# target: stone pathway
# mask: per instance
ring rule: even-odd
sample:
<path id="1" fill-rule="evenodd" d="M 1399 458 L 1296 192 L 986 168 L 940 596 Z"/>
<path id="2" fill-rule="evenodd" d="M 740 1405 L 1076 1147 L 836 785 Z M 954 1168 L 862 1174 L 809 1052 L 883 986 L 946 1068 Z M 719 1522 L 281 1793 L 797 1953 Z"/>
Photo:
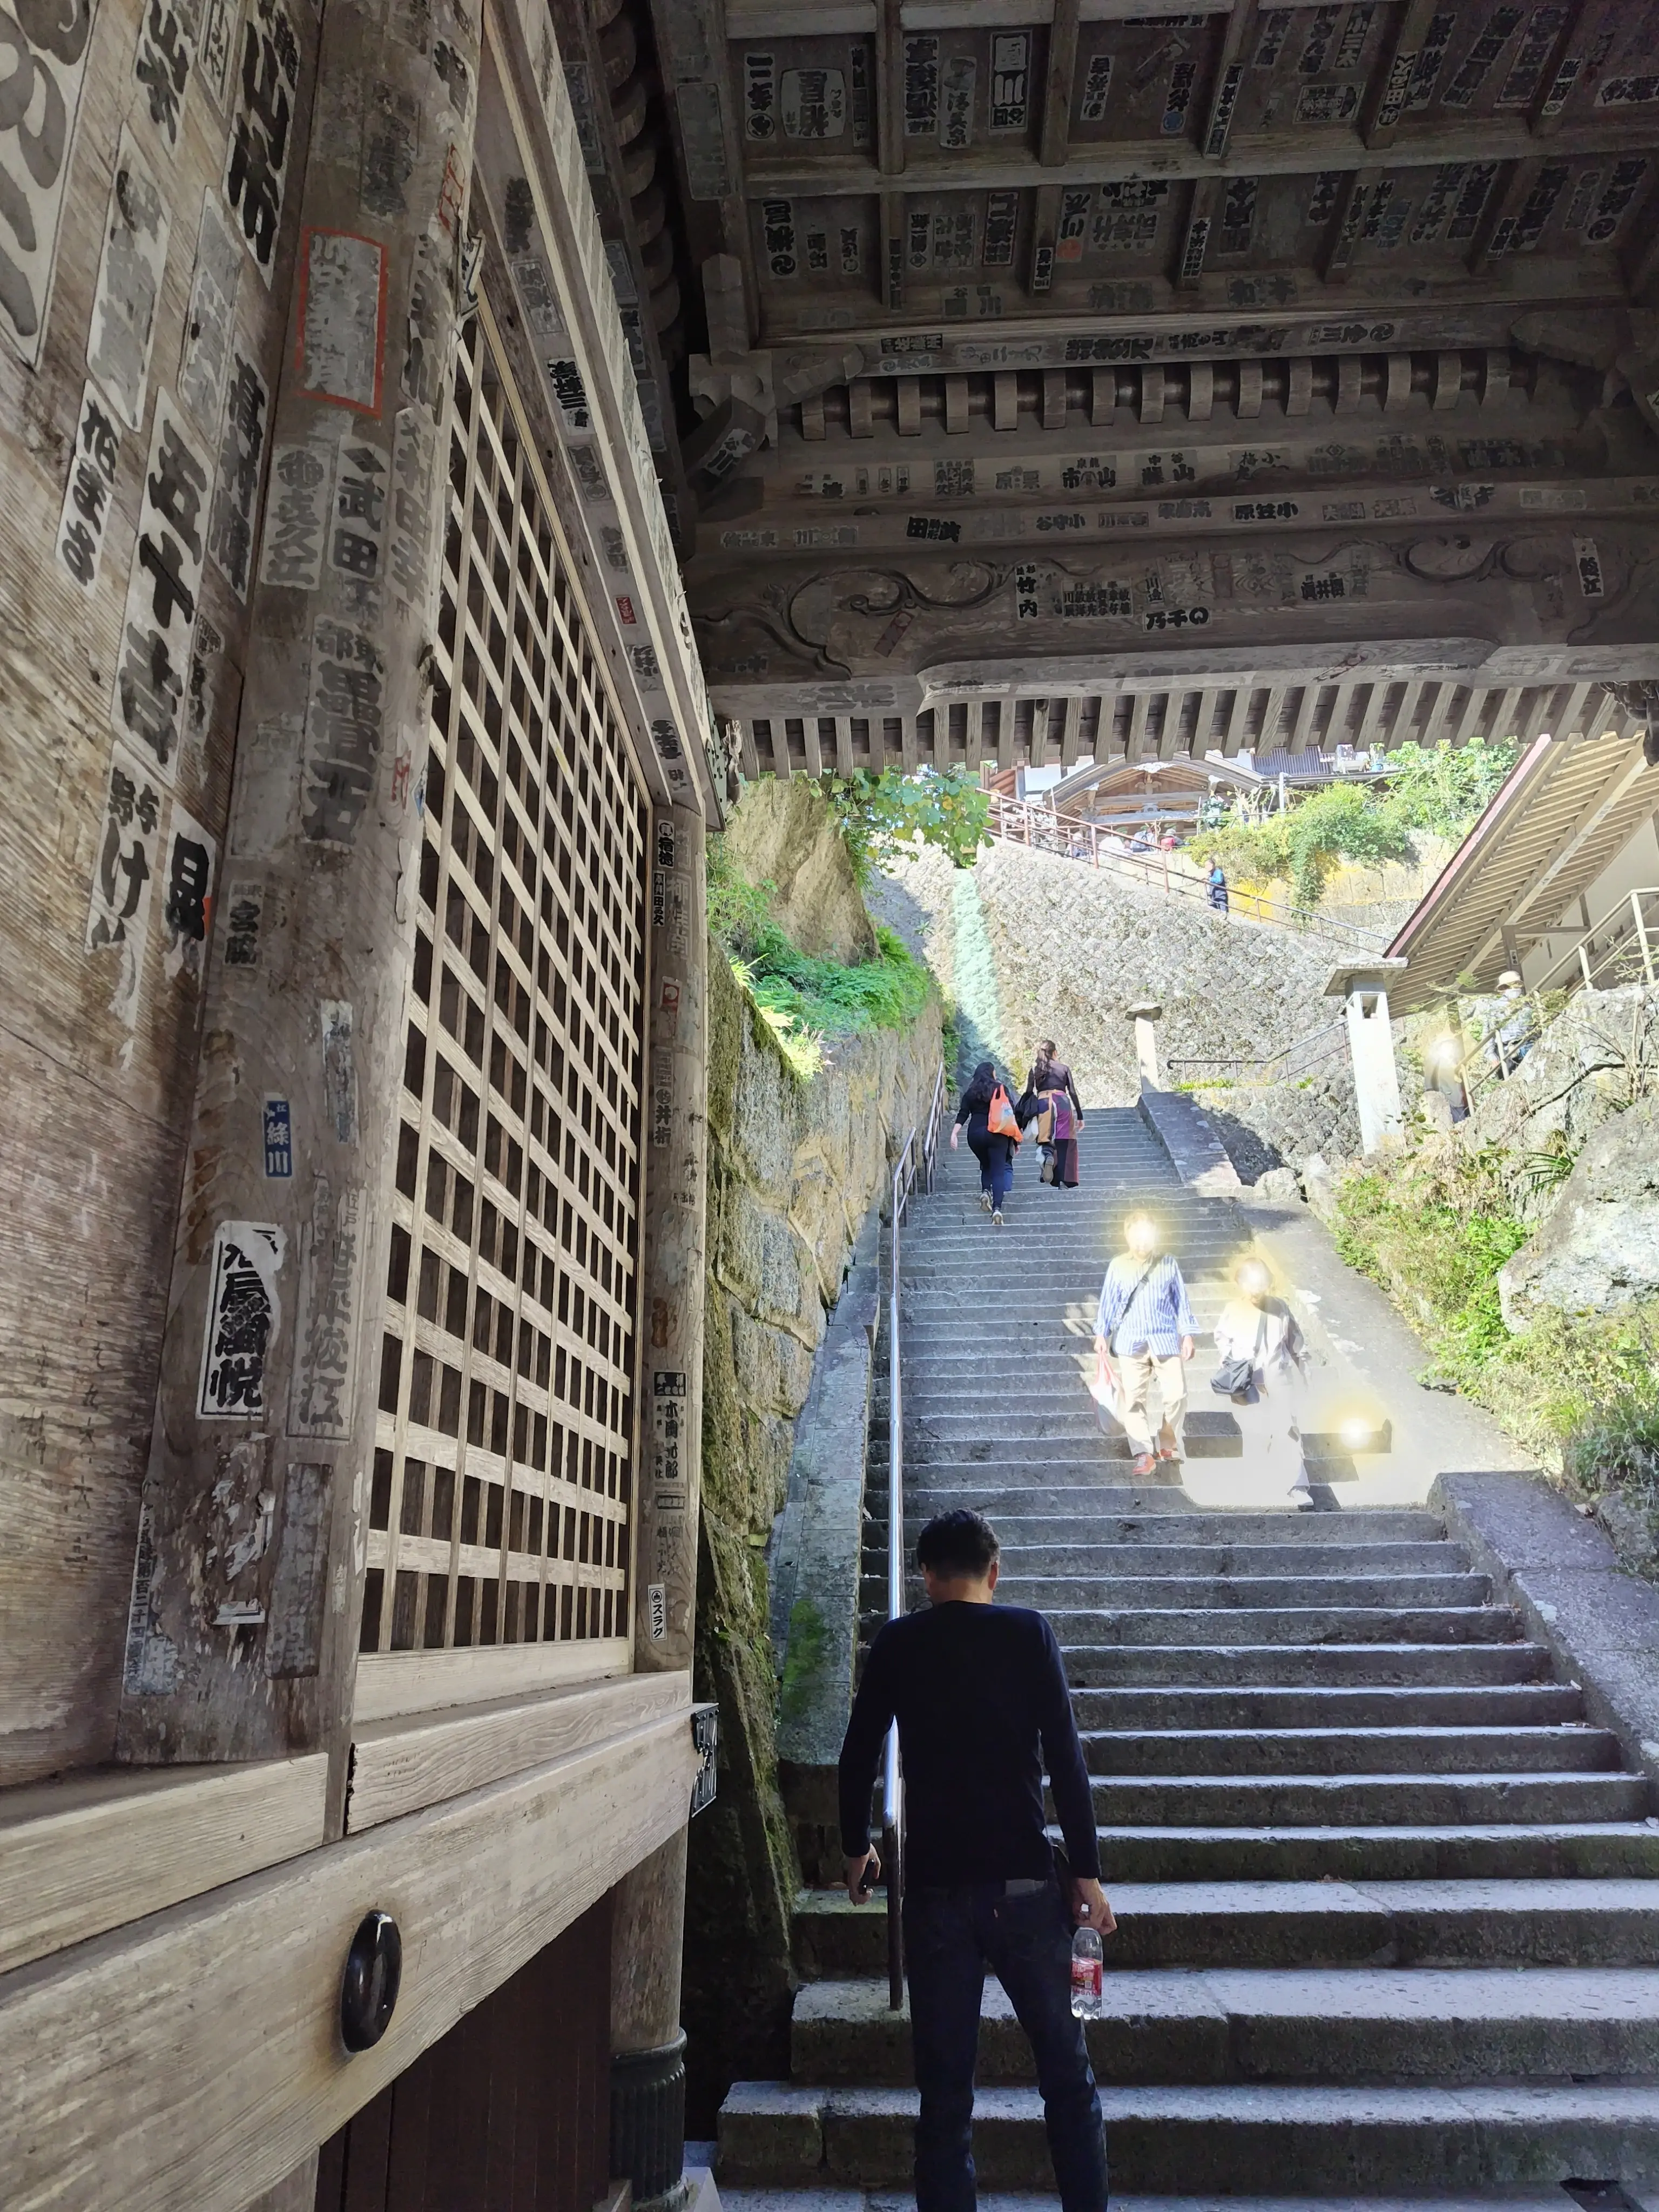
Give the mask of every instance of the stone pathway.
<path id="1" fill-rule="evenodd" d="M 1005 1230 L 979 1212 L 972 1157 L 945 1154 L 939 1191 L 914 1212 L 904 1264 L 907 1528 L 957 1502 L 990 1513 L 1002 1535 L 1005 1595 L 1046 1611 L 1063 1644 L 1095 1785 L 1105 1878 L 1121 1926 L 1109 1947 L 1106 2015 L 1090 2028 L 1120 2203 L 1189 2212 L 1223 2198 L 1243 2211 L 1425 2200 L 1441 2207 L 1658 2206 L 1659 2049 L 1659 1836 L 1644 1779 L 1622 1771 L 1617 1740 L 1585 1723 L 1582 1701 L 1420 1504 L 1359 1504 L 1372 1481 L 1317 1483 L 1308 1510 L 1258 1502 L 1276 1481 L 1283 1501 L 1301 1464 L 1253 1468 L 1237 1421 L 1200 1404 L 1183 1480 L 1133 1483 L 1122 1439 L 1101 1436 L 1085 1388 L 1092 1302 L 1125 1211 L 1145 1202 L 1165 1218 L 1207 1330 L 1249 1229 L 1237 1208 L 1183 1191 L 1133 1113 L 1090 1116 L 1083 1190 L 1042 1190 L 1024 1160 Z M 908 2187 L 912 2113 L 907 2021 L 886 2009 L 884 1914 L 818 1892 L 799 1900 L 791 2081 L 734 2087 L 720 2118 L 720 2193 L 754 2212 L 842 2212 Z M 994 1981 L 982 2010 L 976 2154 L 987 2191 L 1052 2189 L 1028 2049 Z M 866 1563 L 871 1626 L 879 1615 L 880 1522 Z M 1386 1474 L 1423 1497 L 1435 1467 Z M 1203 1342 L 1193 1373 L 1200 1390 L 1213 1358 Z"/>

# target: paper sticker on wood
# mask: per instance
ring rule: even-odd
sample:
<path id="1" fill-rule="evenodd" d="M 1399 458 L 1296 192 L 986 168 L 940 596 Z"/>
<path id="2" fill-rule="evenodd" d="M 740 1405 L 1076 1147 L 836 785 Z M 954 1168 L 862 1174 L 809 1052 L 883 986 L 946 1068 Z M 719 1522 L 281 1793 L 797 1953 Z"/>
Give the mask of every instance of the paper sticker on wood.
<path id="1" fill-rule="evenodd" d="M 216 192 L 210 186 L 204 193 L 191 290 L 186 313 L 178 386 L 179 402 L 205 437 L 211 438 L 218 426 L 226 374 L 234 333 L 236 298 L 242 265 L 241 250 L 222 214 Z"/>
<path id="2" fill-rule="evenodd" d="M 331 524 L 338 448 L 332 441 L 320 438 L 307 443 L 280 446 L 275 449 L 264 527 L 260 581 L 269 586 L 311 591 L 319 589 Z"/>
<path id="3" fill-rule="evenodd" d="M 197 68 L 216 107 L 224 110 L 231 81 L 231 66 L 236 50 L 240 8 L 239 0 L 208 0 L 204 9 L 197 56 Z"/>
<path id="4" fill-rule="evenodd" d="M 170 981 L 186 975 L 192 987 L 199 989 L 203 978 L 216 878 L 217 855 L 216 842 L 182 806 L 175 803 L 170 817 L 163 895 L 163 969 Z"/>
<path id="5" fill-rule="evenodd" d="M 181 731 L 213 477 L 211 464 L 165 390 L 158 393 L 123 623 L 122 641 L 112 702 L 112 726 L 152 756 L 155 768 L 171 782 Z"/>
<path id="6" fill-rule="evenodd" d="M 268 1360 L 271 1342 L 281 1322 L 279 1279 L 286 1247 L 286 1232 L 276 1225 L 228 1220 L 216 1228 L 210 1265 L 208 1304 L 197 1410 L 202 1419 L 262 1419 L 269 1411 Z"/>
<path id="7" fill-rule="evenodd" d="M 103 824 L 95 860 L 85 945 L 87 951 L 115 951 L 120 961 L 110 1007 L 129 1028 L 135 1024 L 161 836 L 164 795 L 154 769 L 118 742 L 112 756 Z"/>
<path id="8" fill-rule="evenodd" d="M 119 456 L 120 430 L 116 416 L 89 379 L 83 391 L 58 529 L 57 548 L 58 560 L 83 590 L 90 592 L 95 585 Z"/>
<path id="9" fill-rule="evenodd" d="M 240 599 L 246 603 L 251 575 L 254 529 L 264 454 L 270 413 L 270 391 L 257 363 L 237 349 L 233 354 L 234 369 L 226 399 L 208 550 L 215 565 Z"/>
<path id="10" fill-rule="evenodd" d="M 307 1224 L 296 1335 L 297 1349 L 288 1425 L 290 1435 L 343 1441 L 350 1435 L 353 1355 L 359 1310 L 359 1289 L 366 1218 L 363 1191 L 356 1187 L 340 1191 L 337 1203 L 330 1184 L 325 1177 L 317 1183 L 311 1221 Z"/>
<path id="11" fill-rule="evenodd" d="M 226 202 L 240 222 L 244 240 L 266 286 L 271 283 L 281 222 L 293 136 L 294 100 L 299 73 L 299 43 L 294 21 L 282 0 L 252 0 L 243 27 L 236 103 L 228 141 L 223 182 Z"/>
<path id="12" fill-rule="evenodd" d="M 295 359 L 300 390 L 308 397 L 376 414 L 380 404 L 386 304 L 386 254 L 378 241 L 346 233 L 310 228 L 302 240 L 300 312 Z"/>
<path id="13" fill-rule="evenodd" d="M 134 66 L 135 78 L 152 124 L 169 155 L 175 153 L 183 125 L 185 95 L 194 53 L 198 9 L 180 7 L 175 0 L 144 0 Z"/>
<path id="14" fill-rule="evenodd" d="M 301 823 L 304 835 L 313 841 L 351 846 L 374 785 L 382 740 L 385 665 L 383 655 L 367 635 L 345 623 L 320 619 L 314 628 L 307 719 Z"/>
<path id="15" fill-rule="evenodd" d="M 275 1571 L 270 1590 L 264 1672 L 270 1679 L 313 1676 L 319 1671 L 327 1586 L 328 1511 L 333 1471 L 327 1464 L 289 1464 L 283 1483 Z"/>
<path id="16" fill-rule="evenodd" d="M 156 307 L 166 259 L 172 217 L 153 173 L 127 126 L 123 125 L 106 222 L 100 264 L 94 298 L 88 347 L 88 367 L 128 428 L 138 428 L 142 420 L 155 333 Z"/>
<path id="17" fill-rule="evenodd" d="M 94 0 L 63 0 L 56 7 L 23 6 L 0 16 L 0 46 L 8 50 L 3 98 L 0 98 L 0 324 L 14 349 L 30 368 L 38 362 L 46 327 L 70 155 L 94 15 Z"/>

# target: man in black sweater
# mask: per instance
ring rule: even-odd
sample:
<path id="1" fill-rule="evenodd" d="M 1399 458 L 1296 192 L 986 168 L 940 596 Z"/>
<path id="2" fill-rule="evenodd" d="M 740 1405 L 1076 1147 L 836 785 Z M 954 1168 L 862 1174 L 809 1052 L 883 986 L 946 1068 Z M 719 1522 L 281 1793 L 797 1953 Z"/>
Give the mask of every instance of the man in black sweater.
<path id="1" fill-rule="evenodd" d="M 975 2198 L 971 2130 L 980 2010 L 987 1967 L 998 1976 L 1032 2045 L 1062 2212 L 1102 2212 L 1109 2202 L 1103 2117 L 1080 2022 L 1070 2012 L 1070 1952 L 1073 1922 L 1110 1934 L 1115 1923 L 1101 1885 L 1092 1801 L 1059 1649 L 1048 1624 L 1036 1610 L 994 1606 L 1000 1551 L 994 1530 L 980 1515 L 961 1509 L 931 1520 L 916 1544 L 931 1609 L 885 1625 L 872 1645 L 839 1760 L 840 1810 L 848 1895 L 860 1905 L 881 1873 L 869 1836 L 872 1790 L 884 1735 L 896 1717 L 905 1786 L 904 1934 L 920 2114 L 915 2136 L 917 2212 L 973 2212 Z M 1045 1829 L 1042 1783 L 1044 1756 L 1069 1861 L 1062 1886 Z"/>

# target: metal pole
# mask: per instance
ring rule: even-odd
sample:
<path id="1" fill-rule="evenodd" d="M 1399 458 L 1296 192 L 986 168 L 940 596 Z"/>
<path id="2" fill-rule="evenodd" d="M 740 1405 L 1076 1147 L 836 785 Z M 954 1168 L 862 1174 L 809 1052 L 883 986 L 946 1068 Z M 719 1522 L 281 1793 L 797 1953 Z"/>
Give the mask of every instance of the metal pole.
<path id="1" fill-rule="evenodd" d="M 902 1411 L 900 1343 L 900 1264 L 905 1168 L 912 1155 L 914 1131 L 895 1171 L 892 1189 L 890 1296 L 890 1470 L 888 1619 L 897 1620 L 904 1611 L 904 1537 L 902 1486 Z M 885 1753 L 884 1786 L 883 1855 L 886 1873 L 888 1923 L 887 1936 L 890 2008 L 900 2011 L 904 2002 L 902 1924 L 902 1788 L 896 1723 L 889 1730 Z"/>
<path id="2" fill-rule="evenodd" d="M 1646 982 L 1650 986 L 1655 982 L 1655 968 L 1640 904 L 1640 892 L 1632 890 L 1631 896 L 1636 930 Z"/>

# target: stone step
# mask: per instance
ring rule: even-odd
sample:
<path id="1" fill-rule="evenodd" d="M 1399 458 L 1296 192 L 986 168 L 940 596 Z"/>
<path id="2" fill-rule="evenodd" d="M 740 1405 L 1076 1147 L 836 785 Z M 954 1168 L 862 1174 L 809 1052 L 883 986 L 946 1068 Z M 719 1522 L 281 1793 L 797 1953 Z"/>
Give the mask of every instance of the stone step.
<path id="1" fill-rule="evenodd" d="M 1573 1686 L 1542 1682 L 1447 1688 L 1310 1686 L 1204 1690 L 1184 1686 L 1074 1690 L 1073 1705 L 1080 1730 L 1088 1731 L 1432 1729 L 1521 1729 L 1564 1727 L 1582 1718 L 1583 1693 Z"/>
<path id="2" fill-rule="evenodd" d="M 1109 1891 L 1112 1882 L 1358 1882 L 1496 1881 L 1568 1877 L 1618 1878 L 1659 1876 L 1659 1826 L 1641 1820 L 1568 1819 L 1477 1826 L 1425 1826 L 1412 1808 L 1409 1825 L 1285 1826 L 1265 1828 L 1159 1826 L 1103 1827 L 1098 1831 L 1101 1857 Z"/>
<path id="3" fill-rule="evenodd" d="M 1242 1607 L 1175 1607 L 1115 1615 L 1061 1607 L 1045 1608 L 1061 1645 L 1332 1645 L 1372 1643 L 1419 1644 L 1500 1643 L 1519 1635 L 1518 1615 L 1509 1607 L 1406 1606 L 1347 1607 L 1334 1604 L 1271 1609 Z"/>
<path id="4" fill-rule="evenodd" d="M 1469 1571 L 1467 1554 L 1460 1547 L 1443 1540 L 1413 1543 L 1304 1542 L 1294 1544 L 1205 1543 L 1172 1540 L 1161 1530 L 1158 1540 L 1127 1543 L 1074 1541 L 1030 1543 L 1012 1537 L 1000 1528 L 1002 1589 L 1006 1593 L 1011 1582 L 1130 1575 L 1184 1577 L 1241 1577 L 1249 1578 L 1304 1573 L 1319 1578 L 1351 1572 L 1370 1576 L 1463 1574 Z"/>
<path id="5" fill-rule="evenodd" d="M 1145 1505 L 1135 1502 L 1140 1486 L 1101 1485 L 1092 1498 L 1069 1489 L 1058 1498 L 1041 1486 L 988 1493 L 1003 1501 L 995 1507 L 997 1530 L 1005 1549 L 1018 1543 L 1185 1544 L 1230 1546 L 1269 1542 L 1297 1549 L 1341 1544 L 1364 1558 L 1365 1547 L 1374 1544 L 1424 1544 L 1443 1547 L 1444 1525 L 1437 1515 L 1414 1509 L 1360 1509 L 1330 1514 L 1249 1509 L 1228 1513 L 1197 1509 L 1179 1492 L 1160 1486 L 1150 1492 Z M 884 1523 L 884 1509 L 869 1515 L 876 1524 Z M 915 1492 L 907 1486 L 907 1511 Z M 1170 1515 L 1180 1516 L 1179 1526 L 1171 1526 Z"/>
<path id="6" fill-rule="evenodd" d="M 1490 1580 L 1484 1573 L 1371 1574 L 1358 1571 L 1294 1577 L 1233 1574 L 1212 1577 L 1145 1575 L 1059 1578 L 1004 1575 L 999 1586 L 1011 1604 L 1039 1607 L 1046 1613 L 1097 1609 L 1121 1613 L 1177 1609 L 1278 1610 L 1322 1608 L 1484 1607 L 1490 1595 Z"/>
<path id="7" fill-rule="evenodd" d="M 732 2212 L 896 2212 L 890 2198 L 834 2185 L 805 2186 L 784 2191 L 736 2186 L 728 2182 L 719 2187 L 720 2204 Z M 1341 2197 L 1170 2197 L 1113 2191 L 1113 2212 L 1353 2212 L 1357 2201 L 1351 2194 Z M 1363 2212 L 1573 2212 L 1573 2201 L 1556 2188 L 1547 2194 L 1437 2194 L 1431 2197 L 1365 2197 Z M 1056 2201 L 1051 2194 L 978 2190 L 976 2200 L 979 2212 L 1054 2212 Z M 1659 2196 L 1606 2198 L 1609 2211 L 1622 2202 L 1644 2212 L 1659 2212 Z M 711 2163 L 716 2146 L 707 2147 Z M 1605 2201 L 1581 2197 L 1580 2203 Z"/>
<path id="8" fill-rule="evenodd" d="M 1100 1776 L 1375 1776 L 1595 1772 L 1617 1772 L 1623 1767 L 1618 1741 L 1609 1732 L 1571 1723 L 1564 1726 L 1509 1729 L 1462 1725 L 1445 1727 L 1247 1729 L 1086 1731 L 1081 1738 L 1089 1771 Z"/>
<path id="9" fill-rule="evenodd" d="M 1382 1881 L 1362 1887 L 1342 1881 L 1110 1881 L 1109 1892 L 1118 1927 L 1108 1947 L 1109 1976 L 1124 1968 L 1324 1966 L 1659 1966 L 1659 1881 L 1620 1880 L 1517 1881 Z M 794 1962 L 804 1978 L 820 1980 L 884 1973 L 887 1920 L 880 1898 L 855 1910 L 842 1891 L 805 1891 L 796 1900 L 792 1920 Z"/>
<path id="10" fill-rule="evenodd" d="M 1650 1802 L 1646 1778 L 1616 1772 L 1468 1772 L 1423 1774 L 1407 1769 L 1393 1772 L 1091 1776 L 1096 1819 L 1102 1826 L 1237 1828 L 1364 1826 L 1409 1823 L 1419 1827 L 1643 1821 Z"/>
<path id="11" fill-rule="evenodd" d="M 1119 2087 L 1129 2084 L 1402 2081 L 1447 2083 L 1653 2075 L 1659 2071 L 1659 1972 L 1641 1968 L 1300 1968 L 1116 1970 L 1104 1978 L 1102 2014 L 1085 2025 L 1097 2078 Z M 890 2011 L 885 1979 L 809 1982 L 796 1993 L 791 2026 L 791 2075 L 798 2083 L 912 2085 L 909 2011 Z M 1031 2047 L 1000 1983 L 988 1977 L 981 1997 L 976 2082 L 981 2087 L 1034 2081 Z"/>
<path id="12" fill-rule="evenodd" d="M 1068 1644 L 1063 1637 L 1060 1644 L 1068 1680 L 1075 1688 L 1171 1686 L 1182 1687 L 1305 1686 L 1440 1687 L 1547 1681 L 1552 1670 L 1547 1649 L 1528 1642 L 1484 1644 L 1365 1644 L 1146 1645 Z"/>
<path id="13" fill-rule="evenodd" d="M 988 1422 L 945 1438 L 929 1438 L 907 1434 L 903 1448 L 907 1478 L 925 1476 L 929 1486 L 939 1487 L 940 1468 L 966 1468 L 983 1475 L 988 1468 L 1008 1470 L 1028 1465 L 1041 1470 L 1040 1480 L 1100 1481 L 1101 1465 L 1131 1462 L 1134 1454 L 1127 1437 L 1080 1424 L 1067 1433 L 1047 1436 L 988 1436 Z M 1195 1460 L 1243 1456 L 1243 1434 L 1233 1414 L 1194 1410 L 1186 1414 L 1183 1433 L 1184 1457 Z M 872 1422 L 871 1449 L 884 1458 L 887 1449 L 887 1424 Z M 1178 1469 L 1171 1468 L 1169 1480 L 1178 1484 Z"/>
<path id="14" fill-rule="evenodd" d="M 1558 2183 L 1575 2176 L 1650 2177 L 1659 2173 L 1659 2089 L 1642 2084 L 1449 2087 L 1416 2082 L 1386 2087 L 1235 2084 L 1107 2087 L 1102 2093 L 1115 2190 L 1176 2193 L 1214 2189 L 1229 2197 L 1246 2177 L 1252 2190 L 1334 2195 L 1347 2204 L 1399 2190 L 1443 2193 Z M 908 2190 L 916 2095 L 902 2088 L 800 2088 L 783 2084 L 735 2084 L 720 2112 L 720 2182 Z M 1037 2091 L 1024 2086 L 984 2089 L 976 2101 L 974 2154 L 981 2187 L 1054 2191 Z"/>

